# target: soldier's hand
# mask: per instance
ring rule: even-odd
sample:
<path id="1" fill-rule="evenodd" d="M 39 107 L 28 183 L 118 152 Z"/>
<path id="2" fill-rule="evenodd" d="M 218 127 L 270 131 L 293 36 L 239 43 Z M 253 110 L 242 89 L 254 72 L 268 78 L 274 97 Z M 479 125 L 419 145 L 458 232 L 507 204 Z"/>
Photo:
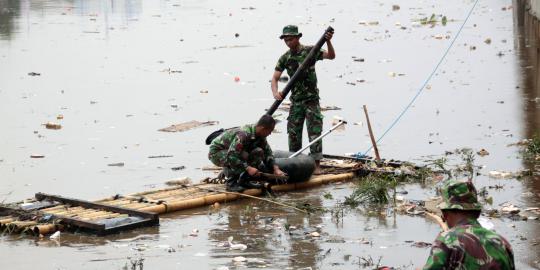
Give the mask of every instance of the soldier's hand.
<path id="1" fill-rule="evenodd" d="M 281 94 L 281 92 L 277 91 L 273 94 L 273 95 L 276 100 L 282 100 L 283 98 Z"/>
<path id="2" fill-rule="evenodd" d="M 256 168 L 249 166 L 248 166 L 246 170 L 250 176 L 259 176 L 260 174 L 259 170 Z"/>
<path id="3" fill-rule="evenodd" d="M 286 174 L 278 168 L 275 168 L 274 170 L 274 174 L 279 176 L 283 176 Z"/>
<path id="4" fill-rule="evenodd" d="M 325 38 L 327 41 L 331 40 L 333 36 L 333 32 L 326 32 L 325 34 Z"/>

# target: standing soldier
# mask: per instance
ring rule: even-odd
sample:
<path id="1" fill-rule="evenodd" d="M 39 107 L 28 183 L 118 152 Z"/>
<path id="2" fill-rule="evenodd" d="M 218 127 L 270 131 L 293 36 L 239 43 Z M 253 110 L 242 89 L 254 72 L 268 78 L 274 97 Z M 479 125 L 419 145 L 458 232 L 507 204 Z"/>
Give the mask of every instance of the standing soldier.
<path id="1" fill-rule="evenodd" d="M 240 192 L 247 188 L 260 188 L 260 186 L 253 186 L 243 177 L 239 177 L 243 173 L 255 177 L 261 172 L 272 172 L 277 175 L 285 175 L 274 162 L 273 153 L 266 139 L 271 133 L 275 126 L 275 121 L 272 116 L 264 114 L 258 121 L 257 124 L 252 124 L 224 131 L 220 136 L 216 138 L 211 142 L 208 156 L 211 162 L 218 166 L 223 167 L 224 173 L 227 178 L 227 190 L 236 192 Z"/>
<path id="2" fill-rule="evenodd" d="M 319 90 L 317 87 L 317 78 L 315 70 L 315 61 L 314 61 L 295 84 L 292 89 L 292 94 L 290 98 L 292 103 L 290 109 L 287 126 L 289 151 L 296 152 L 302 148 L 302 137 L 304 121 L 306 121 L 307 131 L 310 142 L 322 134 L 323 118 L 321 113 L 319 101 Z M 288 25 L 283 28 L 283 32 L 279 39 L 283 39 L 289 50 L 279 58 L 271 82 L 271 88 L 273 95 L 276 100 L 283 100 L 282 94 L 278 90 L 278 81 L 283 71 L 286 69 L 289 77 L 292 77 L 309 53 L 313 46 L 304 46 L 299 41 L 302 34 L 298 32 L 298 27 L 294 25 Z M 315 59 L 318 60 L 335 58 L 335 52 L 331 40 L 333 35 L 332 31 L 325 34 L 328 51 L 320 50 L 317 54 Z M 316 168 L 314 174 L 320 174 L 320 161 L 322 158 L 322 139 L 310 146 L 310 154 L 316 162 Z"/>
<path id="3" fill-rule="evenodd" d="M 481 209 L 481 205 L 478 203 L 476 190 L 471 181 L 463 181 L 449 180 L 444 185 L 442 189 L 443 202 L 438 206 L 442 212 L 443 218 L 449 226 L 449 230 L 438 235 L 432 247 L 431 252 L 426 264 L 423 269 L 515 269 L 512 248 L 505 238 L 490 230 L 483 228 L 477 220 L 480 215 Z"/>

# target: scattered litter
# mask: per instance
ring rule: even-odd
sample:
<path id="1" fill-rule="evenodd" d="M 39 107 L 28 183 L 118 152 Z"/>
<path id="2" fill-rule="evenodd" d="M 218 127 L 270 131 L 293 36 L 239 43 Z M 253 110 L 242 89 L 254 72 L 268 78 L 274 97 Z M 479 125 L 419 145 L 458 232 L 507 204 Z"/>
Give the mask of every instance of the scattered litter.
<path id="1" fill-rule="evenodd" d="M 57 239 L 59 238 L 61 233 L 60 231 L 56 231 L 56 232 L 52 234 L 49 238 L 52 239 Z"/>
<path id="2" fill-rule="evenodd" d="M 43 158 L 46 156 L 39 154 L 31 154 L 30 157 L 33 158 Z"/>
<path id="3" fill-rule="evenodd" d="M 488 175 L 490 178 L 501 179 L 507 179 L 512 178 L 514 177 L 514 173 L 510 172 L 502 171 L 490 171 L 488 174 Z"/>
<path id="4" fill-rule="evenodd" d="M 166 72 L 170 74 L 178 73 L 178 74 L 183 72 L 180 70 L 173 70 L 170 68 L 168 68 L 161 71 L 162 72 Z"/>
<path id="5" fill-rule="evenodd" d="M 412 245 L 413 247 L 424 248 L 432 246 L 432 244 L 430 243 L 419 241 L 418 242 L 414 242 Z"/>
<path id="6" fill-rule="evenodd" d="M 187 122 L 174 125 L 172 125 L 168 127 L 160 129 L 157 131 L 168 132 L 181 132 L 193 129 L 199 127 L 210 126 L 215 125 L 219 123 L 218 121 L 208 121 L 204 122 L 194 121 L 191 121 Z"/>
<path id="7" fill-rule="evenodd" d="M 41 73 L 31 72 L 29 72 L 28 75 L 31 76 L 41 76 Z"/>
<path id="8" fill-rule="evenodd" d="M 235 244 L 231 241 L 233 240 L 233 236 L 229 236 L 228 239 L 229 249 L 234 250 L 243 250 L 247 249 L 247 245 L 239 243 L 237 244 Z"/>
<path id="9" fill-rule="evenodd" d="M 62 128 L 63 127 L 59 124 L 51 122 L 46 122 L 48 123 L 42 124 L 48 129 L 50 129 L 57 130 Z"/>
<path id="10" fill-rule="evenodd" d="M 320 237 L 320 233 L 319 233 L 315 231 L 316 232 L 311 232 L 309 235 L 313 237 Z"/>
<path id="11" fill-rule="evenodd" d="M 199 230 L 197 229 L 193 229 L 191 233 L 190 232 L 189 236 L 196 237 L 198 236 Z"/>
<path id="12" fill-rule="evenodd" d="M 392 9 L 393 11 L 397 11 L 400 10 L 400 6 L 398 5 L 392 5 Z"/>
<path id="13" fill-rule="evenodd" d="M 489 45 L 490 43 L 491 45 L 491 40 L 492 39 L 488 38 L 483 42 Z"/>
<path id="14" fill-rule="evenodd" d="M 487 150 L 483 149 L 482 149 L 476 153 L 478 154 L 478 155 L 483 157 L 484 156 L 489 155 L 489 152 Z"/>
<path id="15" fill-rule="evenodd" d="M 205 94 L 206 94 L 210 91 L 206 90 L 200 90 L 200 93 Z"/>
<path id="16" fill-rule="evenodd" d="M 323 106 L 322 108 L 321 106 L 321 111 L 339 110 L 341 110 L 341 108 L 336 106 Z"/>
<path id="17" fill-rule="evenodd" d="M 172 186 L 176 186 L 180 185 L 183 186 L 190 185 L 192 184 L 192 180 L 188 177 L 182 177 L 182 178 L 171 180 L 170 180 L 164 183 L 167 185 Z"/>
<path id="18" fill-rule="evenodd" d="M 172 166 L 171 170 L 176 171 L 185 169 L 185 166 L 181 165 L 183 166 L 173 167 Z"/>
<path id="19" fill-rule="evenodd" d="M 58 119 L 56 120 L 60 120 L 64 119 L 64 117 L 61 113 L 59 116 L 58 114 L 56 118 Z"/>
<path id="20" fill-rule="evenodd" d="M 172 155 L 155 155 L 157 156 L 151 155 L 153 156 L 148 156 L 148 158 L 169 158 L 174 156 Z"/>
<path id="21" fill-rule="evenodd" d="M 107 165 L 110 166 L 123 167 L 125 164 L 122 162 L 118 162 L 120 163 L 111 163 Z"/>
<path id="22" fill-rule="evenodd" d="M 520 212 L 520 209 L 514 205 L 508 202 L 507 202 L 500 205 L 501 207 L 500 211 L 503 213 L 508 214 L 516 214 Z"/>
<path id="23" fill-rule="evenodd" d="M 248 260 L 244 257 L 242 256 L 238 256 L 236 257 L 235 257 L 231 260 L 234 262 L 244 262 Z"/>
<path id="24" fill-rule="evenodd" d="M 240 81 L 240 77 L 236 76 L 235 75 L 234 80 L 235 82 L 239 82 Z"/>
<path id="25" fill-rule="evenodd" d="M 481 226 L 489 230 L 492 230 L 495 226 L 490 220 L 484 217 L 480 217 L 477 219 Z"/>

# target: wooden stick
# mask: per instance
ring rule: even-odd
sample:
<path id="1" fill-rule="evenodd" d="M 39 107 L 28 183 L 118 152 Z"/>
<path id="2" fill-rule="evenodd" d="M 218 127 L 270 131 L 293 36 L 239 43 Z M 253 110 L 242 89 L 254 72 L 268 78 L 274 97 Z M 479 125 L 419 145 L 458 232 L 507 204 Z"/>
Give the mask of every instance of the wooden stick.
<path id="1" fill-rule="evenodd" d="M 448 231 L 449 229 L 448 225 L 442 220 L 442 218 L 437 215 L 434 214 L 429 212 L 425 212 L 427 216 L 435 221 L 436 221 L 443 231 Z"/>
<path id="2" fill-rule="evenodd" d="M 302 212 L 306 214 L 310 214 L 306 211 L 293 206 L 281 203 L 263 198 L 258 197 L 242 193 L 236 192 L 223 191 L 219 190 L 215 190 L 197 187 L 198 188 L 203 189 L 209 191 L 215 192 L 228 194 L 232 194 L 244 197 L 255 199 L 271 203 L 279 205 L 284 207 L 291 208 L 298 211 Z"/>
<path id="3" fill-rule="evenodd" d="M 373 147 L 373 148 L 375 152 L 376 160 L 379 161 L 381 160 L 376 143 L 371 126 L 366 105 L 363 105 L 363 107 L 365 114 L 367 122 L 369 133 Z"/>

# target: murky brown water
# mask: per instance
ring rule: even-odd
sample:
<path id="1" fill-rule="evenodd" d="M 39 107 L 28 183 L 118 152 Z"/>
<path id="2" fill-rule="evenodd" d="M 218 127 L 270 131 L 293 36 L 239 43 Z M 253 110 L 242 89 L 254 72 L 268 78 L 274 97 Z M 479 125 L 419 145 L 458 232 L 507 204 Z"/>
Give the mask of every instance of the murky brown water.
<path id="1" fill-rule="evenodd" d="M 400 11 L 392 11 L 393 1 L 342 1 L 142 1 L 0 1 L 0 200 L 15 201 L 30 197 L 38 191 L 92 200 L 118 193 L 124 194 L 162 186 L 165 181 L 183 175 L 199 180 L 207 174 L 199 169 L 209 163 L 206 159 L 207 148 L 202 141 L 213 127 L 178 133 L 161 133 L 156 129 L 191 120 L 216 120 L 226 127 L 254 121 L 272 102 L 269 80 L 278 57 L 286 48 L 277 37 L 285 23 L 299 24 L 305 44 L 314 42 L 329 24 L 335 28 L 336 59 L 317 64 L 322 104 L 339 106 L 343 110 L 325 112 L 325 127 L 330 127 L 333 116 L 340 115 L 351 122 L 365 122 L 361 107 L 367 103 L 376 136 L 382 134 L 418 90 L 441 56 L 456 33 L 473 2 L 469 1 L 399 1 Z M 338 222 L 329 214 L 307 216 L 263 203 L 245 200 L 211 211 L 204 208 L 163 217 L 160 227 L 137 230 L 108 237 L 64 234 L 59 242 L 11 236 L 0 237 L 0 267 L 12 269 L 120 269 L 132 258 L 145 258 L 144 269 L 214 269 L 224 265 L 232 269 L 266 267 L 272 269 L 359 269 L 363 258 L 407 269 L 422 266 L 430 249 L 411 247 L 407 240 L 431 242 L 439 231 L 437 225 L 420 218 L 391 214 L 372 218 L 359 211 L 348 213 Z M 539 114 L 537 77 L 528 64 L 533 47 L 523 46 L 520 29 L 513 27 L 512 10 L 504 10 L 512 1 L 480 1 L 458 40 L 423 94 L 378 146 L 384 157 L 417 161 L 458 148 L 488 149 L 490 156 L 475 158 L 485 174 L 492 170 L 518 171 L 526 166 L 519 157 L 518 148 L 506 146 L 539 132 Z M 496 227 L 513 245 L 519 270 L 538 267 L 539 253 L 533 244 L 540 237 L 538 221 L 493 220 Z M 504 190 L 489 190 L 495 205 L 508 201 L 522 207 L 539 206 L 538 181 L 494 180 L 482 175 L 476 179 L 477 186 L 504 185 Z M 366 126 L 349 125 L 345 131 L 325 138 L 324 151 L 333 155 L 366 150 L 370 144 Z M 308 202 L 329 207 L 349 194 L 352 186 L 346 184 L 282 195 L 282 200 Z M 415 27 L 413 21 L 434 13 L 448 16 L 448 26 Z M 236 251 L 216 245 L 230 236 L 249 247 L 244 251 Z M 277 125 L 281 133 L 270 137 L 274 149 L 286 147 L 285 122 Z M 434 192 L 407 185 L 408 199 L 424 199 Z M 47 130 L 41 125 L 49 121 L 62 123 L 61 130 Z M 247 264 L 234 265 L 232 257 L 248 257 Z M 317 230 L 323 236 L 315 239 L 305 234 Z M 107 167 L 107 163 L 125 162 L 125 167 Z M 175 155 L 171 158 L 148 159 L 152 155 Z M 44 159 L 29 159 L 33 153 L 46 155 Z M 334 199 L 323 199 L 324 192 L 332 192 Z M 285 224 L 296 226 L 297 230 L 285 231 Z M 195 227 L 199 232 L 197 237 L 188 236 Z M 187 167 L 179 172 L 170 169 L 181 165 Z M 365 58 L 365 62 L 355 62 L 353 57 Z M 405 76 L 390 77 L 391 71 Z M 32 71 L 42 75 L 29 76 Z"/>

